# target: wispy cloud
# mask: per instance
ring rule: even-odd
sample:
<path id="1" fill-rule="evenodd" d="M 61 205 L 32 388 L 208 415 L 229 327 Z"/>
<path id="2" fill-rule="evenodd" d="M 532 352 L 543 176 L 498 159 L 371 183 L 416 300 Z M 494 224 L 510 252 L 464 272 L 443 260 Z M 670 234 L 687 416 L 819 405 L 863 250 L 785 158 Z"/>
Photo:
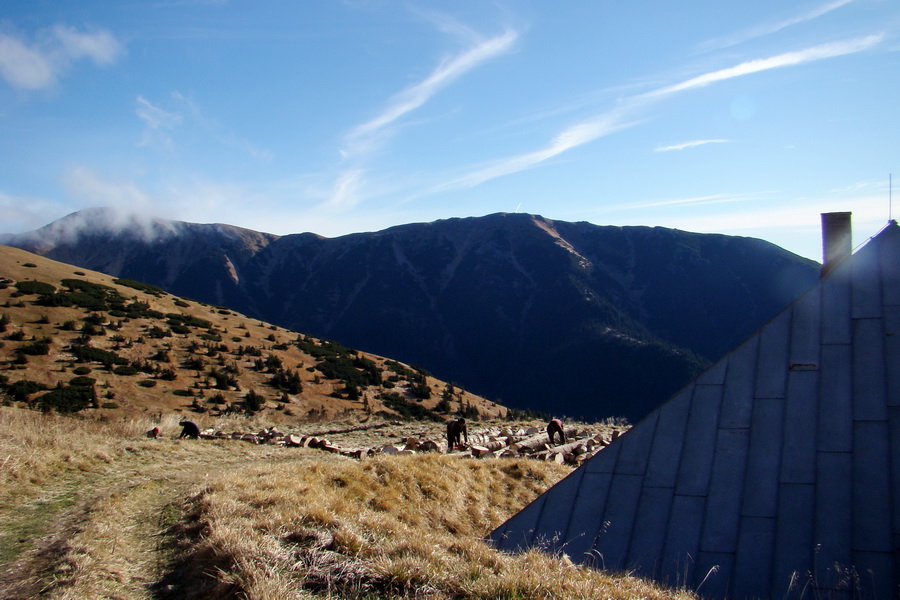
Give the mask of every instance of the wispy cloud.
<path id="1" fill-rule="evenodd" d="M 464 51 L 443 61 L 423 80 L 395 94 L 381 112 L 373 118 L 353 128 L 347 135 L 341 152 L 344 157 L 352 157 L 371 150 L 377 146 L 380 135 L 391 125 L 409 113 L 421 107 L 437 93 L 448 85 L 482 64 L 510 50 L 519 36 L 517 32 L 510 30 L 500 35 L 481 41 Z"/>
<path id="2" fill-rule="evenodd" d="M 155 146 L 170 151 L 175 149 L 173 135 L 176 130 L 183 126 L 198 128 L 204 135 L 225 147 L 236 149 L 255 158 L 268 161 L 272 159 L 272 153 L 252 142 L 236 135 L 211 118 L 207 117 L 193 99 L 176 91 L 170 94 L 167 109 L 141 96 L 137 96 L 135 113 L 145 126 L 138 146 Z"/>
<path id="3" fill-rule="evenodd" d="M 884 40 L 885 35 L 881 33 L 855 39 L 823 44 L 766 58 L 747 61 L 731 67 L 703 74 L 672 85 L 660 88 L 643 95 L 649 98 L 669 95 L 688 90 L 707 86 L 713 83 L 770 70 L 788 67 L 835 57 L 857 53 L 874 47 Z"/>
<path id="4" fill-rule="evenodd" d="M 362 169 L 352 169 L 344 172 L 339 176 L 334 185 L 331 193 L 326 203 L 329 208 L 342 210 L 351 208 L 357 204 L 361 198 L 361 192 L 364 182 Z"/>
<path id="5" fill-rule="evenodd" d="M 112 182 L 101 177 L 93 170 L 83 166 L 77 166 L 69 170 L 63 178 L 63 183 L 68 194 L 74 198 L 84 202 L 88 206 L 107 206 L 117 208 L 138 210 L 153 207 L 152 198 L 132 181 Z"/>
<path id="6" fill-rule="evenodd" d="M 210 137 L 223 146 L 236 149 L 255 158 L 267 161 L 272 159 L 272 153 L 268 150 L 259 146 L 251 141 L 240 137 L 221 125 L 218 121 L 207 116 L 193 99 L 176 91 L 171 94 L 173 99 L 187 114 L 191 123 L 196 125 Z"/>
<path id="7" fill-rule="evenodd" d="M 9 85 L 15 88 L 25 90 L 35 90 L 52 86 L 56 80 L 56 70 L 49 57 L 37 49 L 29 47 L 23 40 L 4 34 L 0 34 L 0 74 Z"/>
<path id="8" fill-rule="evenodd" d="M 664 86 L 648 92 L 620 99 L 616 107 L 565 129 L 556 136 L 545 148 L 497 160 L 489 165 L 476 167 L 469 172 L 435 187 L 433 191 L 441 191 L 471 187 L 501 176 L 509 175 L 535 166 L 551 158 L 595 140 L 638 124 L 640 120 L 636 115 L 637 111 L 671 96 L 726 80 L 774 69 L 788 67 L 860 52 L 874 47 L 885 39 L 884 33 L 856 39 L 823 44 L 766 58 L 747 61 L 731 67 L 709 72 L 668 86 Z"/>
<path id="9" fill-rule="evenodd" d="M 440 184 L 431 190 L 433 192 L 472 187 L 493 179 L 525 170 L 533 167 L 547 160 L 562 154 L 567 151 L 618 131 L 634 126 L 638 121 L 629 118 L 630 108 L 624 106 L 573 125 L 557 134 L 546 147 L 535 151 L 504 158 L 471 170 L 467 173 Z"/>
<path id="10" fill-rule="evenodd" d="M 657 200 L 635 203 L 631 203 L 607 207 L 605 210 L 611 211 L 644 209 L 649 208 L 696 206 L 709 205 L 728 204 L 759 200 L 761 198 L 775 192 L 756 192 L 754 193 L 740 193 L 730 194 L 726 193 L 692 197 Z"/>
<path id="11" fill-rule="evenodd" d="M 728 143 L 731 141 L 727 139 L 709 139 L 705 140 L 696 140 L 673 145 L 663 146 L 659 146 L 654 149 L 655 152 L 663 152 L 678 151 L 692 148 L 709 144 Z"/>
<path id="12" fill-rule="evenodd" d="M 77 60 L 88 59 L 100 67 L 114 63 L 123 54 L 123 47 L 111 33 L 102 29 L 80 31 L 72 27 L 60 25 L 48 30 L 42 30 L 33 41 L 18 33 L 0 33 L 0 75 L 11 87 L 21 90 L 30 91 L 50 88 L 55 85 L 60 77 Z"/>
<path id="13" fill-rule="evenodd" d="M 114 63 L 120 55 L 122 50 L 121 45 L 111 33 L 105 30 L 99 30 L 91 32 L 81 32 L 72 27 L 60 25 L 53 28 L 53 34 L 61 44 L 66 57 L 73 59 L 90 58 L 96 65 L 108 65 Z"/>
<path id="14" fill-rule="evenodd" d="M 182 123 L 182 116 L 175 112 L 168 111 L 152 103 L 141 95 L 136 98 L 136 114 L 145 126 L 141 139 L 137 145 L 142 146 L 159 146 L 169 151 L 173 149 L 173 144 L 171 132 Z"/>
<path id="15" fill-rule="evenodd" d="M 352 165 L 338 174 L 325 206 L 332 209 L 346 209 L 357 205 L 365 196 L 364 165 L 373 153 L 384 145 L 398 122 L 411 113 L 423 106 L 440 91 L 481 65 L 510 51 L 514 46 L 519 36 L 517 31 L 509 29 L 499 35 L 485 39 L 457 22 L 449 19 L 431 15 L 429 19 L 440 30 L 465 39 L 468 44 L 466 49 L 441 61 L 427 77 L 393 95 L 377 115 L 371 119 L 352 128 L 344 138 L 340 153 L 344 160 Z"/>
<path id="16" fill-rule="evenodd" d="M 18 233 L 35 229 L 47 224 L 49 214 L 60 217 L 65 214 L 65 209 L 53 202 L 38 197 L 28 196 L 15 196 L 0 192 L 0 214 L 2 218 L 0 222 L 0 233 Z"/>
<path id="17" fill-rule="evenodd" d="M 833 1 L 817 6 L 807 11 L 792 17 L 748 29 L 733 35 L 708 41 L 701 45 L 701 51 L 707 51 L 731 47 L 767 35 L 773 34 L 792 26 L 814 20 L 855 1 L 856 0 L 833 0 Z"/>

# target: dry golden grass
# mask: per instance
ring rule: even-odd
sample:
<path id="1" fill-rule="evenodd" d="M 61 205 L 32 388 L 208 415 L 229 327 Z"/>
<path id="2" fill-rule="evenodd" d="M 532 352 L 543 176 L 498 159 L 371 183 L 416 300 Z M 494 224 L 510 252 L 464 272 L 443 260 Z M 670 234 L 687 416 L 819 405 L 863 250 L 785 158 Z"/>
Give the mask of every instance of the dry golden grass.
<path id="1" fill-rule="evenodd" d="M 232 474 L 212 485 L 194 500 L 194 526 L 202 531 L 183 558 L 179 576 L 215 573 L 200 589 L 180 588 L 180 597 L 226 598 L 238 591 L 255 599 L 326 598 L 688 598 L 692 595 L 667 590 L 629 576 L 612 576 L 571 564 L 565 557 L 550 556 L 534 551 L 513 557 L 497 552 L 484 543 L 481 538 L 569 471 L 562 466 L 525 460 L 463 460 L 447 456 L 419 455 L 383 457 L 368 461 L 309 466 L 285 465 L 260 467 Z"/>
<path id="2" fill-rule="evenodd" d="M 258 600 L 297 598 L 694 598 L 689 594 L 663 588 L 629 576 L 614 576 L 573 565 L 564 558 L 534 551 L 519 555 L 500 554 L 482 541 L 482 537 L 567 473 L 569 467 L 530 460 L 493 459 L 481 461 L 441 455 L 383 456 L 361 462 L 317 451 L 252 445 L 234 441 L 146 440 L 144 422 L 105 423 L 0 407 L 5 486 L 0 494 L 0 548 L 29 540 L 0 562 L 0 597 L 19 598 L 150 600 L 164 598 L 244 598 Z"/>
<path id="3" fill-rule="evenodd" d="M 0 495 L 12 485 L 40 484 L 48 477 L 62 470 L 89 470 L 99 462 L 110 462 L 115 453 L 118 442 L 124 438 L 136 438 L 152 427 L 149 418 L 145 421 L 131 420 L 106 423 L 84 419 L 78 420 L 68 417 L 9 407 L 0 407 Z M 172 424 L 177 423 L 177 416 L 172 415 L 164 419 Z"/>

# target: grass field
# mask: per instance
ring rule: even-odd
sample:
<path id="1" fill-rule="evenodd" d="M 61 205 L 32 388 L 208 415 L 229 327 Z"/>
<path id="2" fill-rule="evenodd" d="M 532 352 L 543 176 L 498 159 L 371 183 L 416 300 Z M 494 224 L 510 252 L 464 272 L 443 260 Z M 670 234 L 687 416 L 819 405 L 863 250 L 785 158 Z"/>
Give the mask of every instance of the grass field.
<path id="1" fill-rule="evenodd" d="M 441 455 L 382 456 L 360 461 L 309 449 L 256 445 L 230 440 L 147 439 L 143 434 L 151 422 L 104 423 L 0 406 L 0 598 L 114 598 L 119 599 L 196 598 L 292 599 L 296 598 L 690 598 L 687 592 L 665 589 L 627 575 L 614 576 L 573 565 L 564 557 L 532 552 L 515 556 L 500 554 L 481 541 L 482 537 L 571 470 L 569 466 L 524 459 L 473 460 Z M 175 422 L 164 424 L 164 431 L 175 431 Z"/>

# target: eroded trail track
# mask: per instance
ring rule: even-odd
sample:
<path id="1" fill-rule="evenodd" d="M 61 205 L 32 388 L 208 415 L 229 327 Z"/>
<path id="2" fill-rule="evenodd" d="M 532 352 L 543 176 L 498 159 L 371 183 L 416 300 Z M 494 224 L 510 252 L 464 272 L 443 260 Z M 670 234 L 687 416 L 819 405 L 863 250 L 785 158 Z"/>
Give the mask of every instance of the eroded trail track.
<path id="1" fill-rule="evenodd" d="M 72 599 L 84 598 L 151 599 L 163 594 L 153 586 L 166 575 L 173 558 L 174 541 L 170 529 L 182 516 L 186 500 L 210 482 L 231 472 L 263 462 L 323 460 L 324 456 L 317 451 L 251 445 L 231 442 L 157 440 L 133 443 L 92 472 L 75 470 L 61 474 L 41 488 L 40 495 L 24 492 L 4 501 L 0 510 L 0 545 L 7 560 L 0 568 L 0 598 L 11 600 L 34 598 Z"/>

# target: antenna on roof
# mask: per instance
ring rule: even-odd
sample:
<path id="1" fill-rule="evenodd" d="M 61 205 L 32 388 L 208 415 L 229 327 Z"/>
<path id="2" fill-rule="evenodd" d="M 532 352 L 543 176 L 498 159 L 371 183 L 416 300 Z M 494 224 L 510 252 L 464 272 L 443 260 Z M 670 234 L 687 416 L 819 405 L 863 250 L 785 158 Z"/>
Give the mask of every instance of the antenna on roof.
<path id="1" fill-rule="evenodd" d="M 889 222 L 893 221 L 892 214 L 892 173 L 889 173 Z"/>

